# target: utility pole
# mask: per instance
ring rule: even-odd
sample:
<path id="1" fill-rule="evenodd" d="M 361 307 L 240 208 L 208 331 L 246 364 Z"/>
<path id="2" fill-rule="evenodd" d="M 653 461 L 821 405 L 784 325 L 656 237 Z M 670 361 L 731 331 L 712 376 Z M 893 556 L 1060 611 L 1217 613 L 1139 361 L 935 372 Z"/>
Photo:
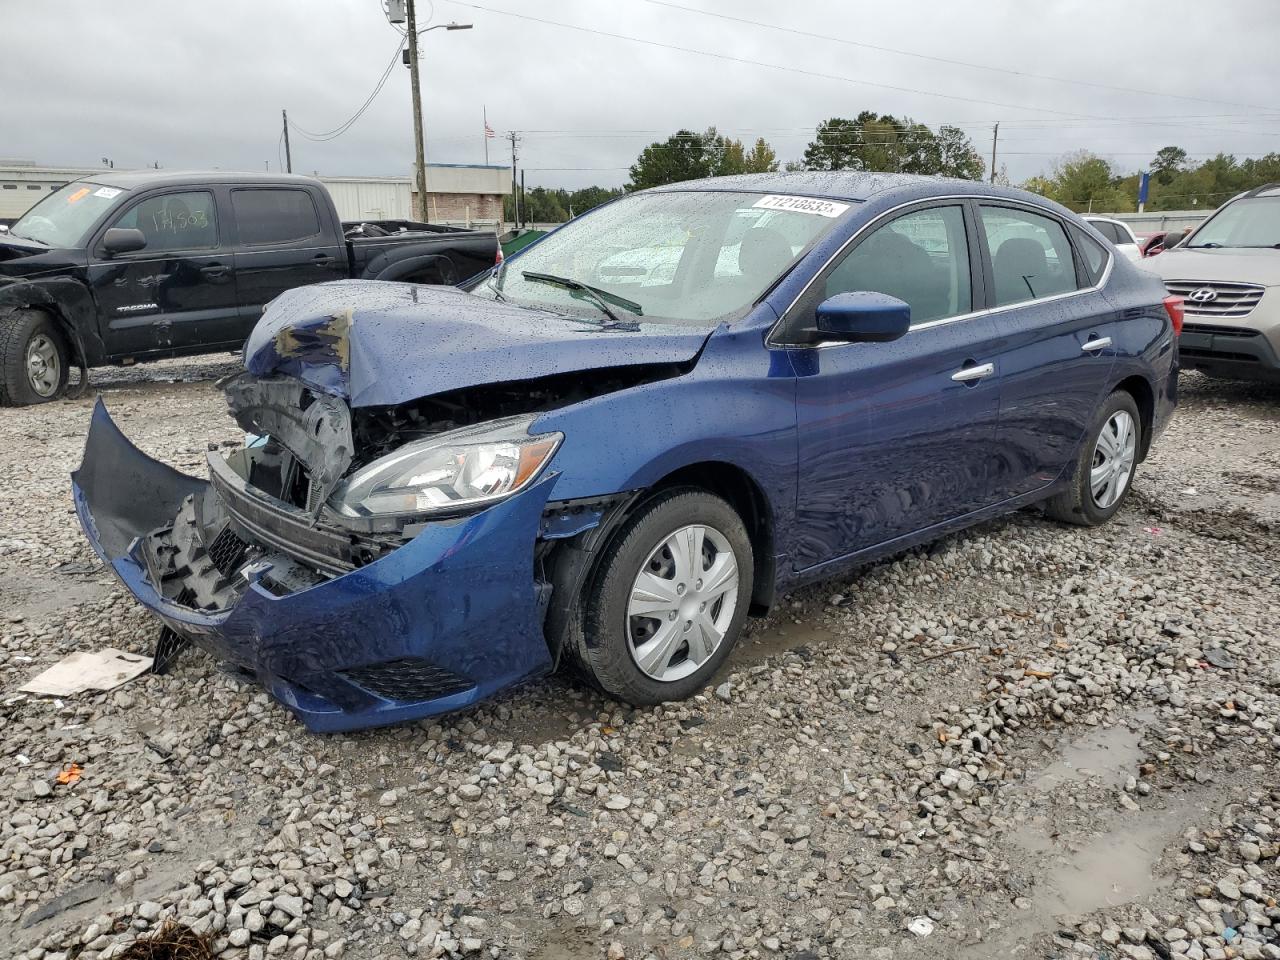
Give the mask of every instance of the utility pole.
<path id="1" fill-rule="evenodd" d="M 287 110 L 282 110 L 283 134 L 286 164 L 286 172 L 292 173 L 291 155 L 287 115 Z"/>
<path id="2" fill-rule="evenodd" d="M 511 144 L 512 164 L 512 188 L 514 224 L 518 230 L 520 220 L 520 200 L 517 181 L 517 154 L 516 150 L 518 141 L 517 133 L 513 129 L 508 135 Z"/>
<path id="3" fill-rule="evenodd" d="M 527 195 L 525 189 L 525 171 L 521 169 L 520 178 L 521 209 L 525 216 L 529 216 L 527 200 Z"/>
<path id="4" fill-rule="evenodd" d="M 415 0 L 407 0 L 406 23 L 411 81 L 412 105 L 414 116 L 414 137 L 416 168 L 416 185 L 419 198 L 420 214 L 423 221 L 427 221 L 427 204 L 425 158 L 419 77 L 418 32 L 416 26 Z"/>
<path id="5" fill-rule="evenodd" d="M 999 122 L 996 122 L 993 131 L 993 138 L 990 177 L 990 182 L 995 184 L 996 176 L 997 147 L 998 139 Z"/>

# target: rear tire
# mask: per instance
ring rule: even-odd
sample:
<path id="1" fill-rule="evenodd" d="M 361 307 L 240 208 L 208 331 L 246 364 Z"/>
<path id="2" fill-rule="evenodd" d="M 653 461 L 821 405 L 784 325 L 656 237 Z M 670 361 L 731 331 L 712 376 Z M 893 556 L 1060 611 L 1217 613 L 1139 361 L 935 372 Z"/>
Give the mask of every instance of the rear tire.
<path id="1" fill-rule="evenodd" d="M 1127 391 L 1119 390 L 1111 394 L 1098 412 L 1082 444 L 1069 489 L 1047 501 L 1044 512 L 1053 519 L 1081 526 L 1096 526 L 1106 522 L 1121 508 L 1130 494 L 1137 465 L 1137 452 L 1142 449 L 1142 421 L 1134 398 Z"/>
<path id="2" fill-rule="evenodd" d="M 69 374 L 69 352 L 65 337 L 55 321 L 44 312 L 28 309 L 15 309 L 0 314 L 0 405 L 13 406 L 37 404 L 55 400 L 65 392 Z"/>
<path id="3" fill-rule="evenodd" d="M 586 597 L 582 637 L 575 652 L 585 673 L 608 695 L 637 706 L 685 699 L 706 685 L 731 652 L 741 632 L 751 602 L 754 563 L 751 543 L 741 518 L 727 502 L 703 491 L 685 489 L 661 493 L 626 521 L 602 557 L 590 596 Z"/>

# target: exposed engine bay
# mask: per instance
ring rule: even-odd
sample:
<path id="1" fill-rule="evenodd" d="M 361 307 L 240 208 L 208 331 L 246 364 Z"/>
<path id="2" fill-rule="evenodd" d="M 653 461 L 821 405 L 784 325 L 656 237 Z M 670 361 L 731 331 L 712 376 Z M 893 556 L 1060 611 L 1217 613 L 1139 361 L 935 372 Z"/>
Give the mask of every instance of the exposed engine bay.
<path id="1" fill-rule="evenodd" d="M 149 579 L 168 600 L 203 612 L 232 607 L 252 581 L 279 597 L 306 589 L 375 561 L 412 539 L 428 523 L 450 521 L 447 510 L 427 517 L 399 516 L 389 520 L 348 515 L 333 505 L 334 492 L 362 470 L 414 443 L 519 416 L 526 416 L 682 373 L 682 365 L 662 364 L 559 374 L 532 380 L 477 386 L 423 398 L 394 407 L 356 408 L 287 376 L 258 378 L 242 373 L 221 382 L 231 413 L 247 435 L 244 448 L 208 454 L 209 485 L 187 496 L 172 523 L 150 532 L 142 542 Z M 548 504 L 547 514 L 561 517 L 564 505 Z"/>

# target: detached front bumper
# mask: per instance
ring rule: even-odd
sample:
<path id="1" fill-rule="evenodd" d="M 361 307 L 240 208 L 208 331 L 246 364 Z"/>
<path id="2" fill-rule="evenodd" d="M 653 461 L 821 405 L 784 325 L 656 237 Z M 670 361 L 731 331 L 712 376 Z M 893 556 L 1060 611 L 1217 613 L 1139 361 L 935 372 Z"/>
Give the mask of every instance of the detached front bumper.
<path id="1" fill-rule="evenodd" d="M 124 437 L 99 401 L 94 410 L 82 466 L 72 475 L 75 506 L 89 542 L 137 599 L 171 628 L 209 652 L 253 672 L 268 691 L 316 732 L 351 730 L 429 716 L 467 706 L 521 680 L 547 671 L 552 664 L 541 625 L 549 590 L 535 581 L 534 550 L 552 479 L 548 476 L 514 497 L 472 516 L 427 524 L 412 540 L 371 562 L 284 594 L 267 545 L 252 538 L 261 525 L 235 526 L 240 537 L 268 548 L 267 558 L 234 573 L 245 581 L 229 592 L 236 597 L 225 609 L 205 610 L 176 601 L 150 572 L 143 538 L 168 525 L 199 499 L 217 495 L 206 481 L 188 476 L 145 456 Z"/>

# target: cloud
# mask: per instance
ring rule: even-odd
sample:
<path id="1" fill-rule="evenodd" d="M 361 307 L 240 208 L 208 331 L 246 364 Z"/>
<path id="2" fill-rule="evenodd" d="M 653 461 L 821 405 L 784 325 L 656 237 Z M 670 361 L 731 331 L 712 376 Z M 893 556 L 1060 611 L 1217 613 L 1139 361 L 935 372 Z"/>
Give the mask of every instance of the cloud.
<path id="1" fill-rule="evenodd" d="M 991 125 L 1000 120 L 1000 161 L 1016 181 L 1045 169 L 1063 152 L 1086 147 L 1126 170 L 1140 169 L 1161 145 L 1180 144 L 1195 157 L 1223 151 L 1253 156 L 1275 148 L 1280 115 L 1232 104 L 1263 102 L 1280 84 L 1280 62 L 1273 57 L 1274 0 L 1245 0 L 1209 7 L 1199 0 L 1165 0 L 1157 7 L 1072 0 L 907 0 L 873 5 L 840 0 L 804 0 L 783 6 L 769 0 L 677 0 L 680 4 L 819 34 L 1030 73 L 1206 98 L 1210 103 L 1070 84 L 909 57 L 700 15 L 639 0 L 476 0 L 419 0 L 421 20 L 473 22 L 471 32 L 434 31 L 423 36 L 423 99 L 428 158 L 445 162 L 483 161 L 482 110 L 499 134 L 521 130 L 520 155 L 530 185 L 621 184 L 640 149 L 678 129 L 715 126 L 734 137 L 768 139 L 783 159 L 798 158 L 818 121 L 867 109 L 964 127 L 984 155 L 989 154 Z M 156 0 L 67 8 L 0 0 L 6 43 L 0 66 L 5 94 L 0 153 L 50 164 L 96 165 L 104 155 L 121 167 L 159 164 L 167 168 L 278 169 L 281 108 L 304 130 L 326 132 L 350 117 L 369 94 L 399 41 L 375 0 L 223 0 L 212 6 Z M 407 70 L 396 63 L 381 93 L 348 133 L 324 144 L 293 133 L 294 170 L 338 175 L 407 175 L 412 158 L 412 125 Z M 518 19 L 499 10 L 734 57 L 729 61 Z M 489 161 L 509 164 L 509 143 L 489 140 Z M 1204 46 L 1206 35 L 1230 39 L 1231 59 Z M 772 64 L 846 79 L 805 75 L 759 65 Z"/>

